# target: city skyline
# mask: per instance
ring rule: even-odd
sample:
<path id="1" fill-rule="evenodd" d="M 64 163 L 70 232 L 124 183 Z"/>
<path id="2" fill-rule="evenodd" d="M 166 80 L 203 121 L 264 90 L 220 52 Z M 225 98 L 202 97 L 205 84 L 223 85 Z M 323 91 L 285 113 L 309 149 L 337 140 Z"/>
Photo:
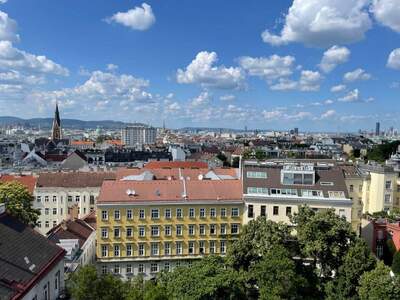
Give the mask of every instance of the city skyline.
<path id="1" fill-rule="evenodd" d="M 138 121 L 161 127 L 164 119 L 172 127 L 207 127 L 288 129 L 296 127 L 309 131 L 355 131 L 359 129 L 373 129 L 375 122 L 380 122 L 382 128 L 399 127 L 397 99 L 400 91 L 400 22 L 396 15 L 400 13 L 400 6 L 393 1 L 376 0 L 318 1 L 314 0 L 300 1 L 280 1 L 273 4 L 256 1 L 244 4 L 238 1 L 230 1 L 229 5 L 208 1 L 194 2 L 170 1 L 166 3 L 155 1 L 99 1 L 95 4 L 78 2 L 72 5 L 67 1 L 37 1 L 30 3 L 13 0 L 0 0 L 0 116 L 10 115 L 25 118 L 51 116 L 57 100 L 63 117 L 87 120 L 119 120 L 127 122 Z"/>

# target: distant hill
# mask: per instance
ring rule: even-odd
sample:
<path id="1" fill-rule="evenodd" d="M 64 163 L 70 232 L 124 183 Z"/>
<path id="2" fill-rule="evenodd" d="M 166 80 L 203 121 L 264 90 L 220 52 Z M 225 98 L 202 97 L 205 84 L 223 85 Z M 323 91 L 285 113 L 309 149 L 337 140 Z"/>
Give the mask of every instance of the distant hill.
<path id="1" fill-rule="evenodd" d="M 85 121 L 74 119 L 61 119 L 62 127 L 72 129 L 88 129 L 95 128 L 99 127 L 109 129 L 119 129 L 128 124 L 123 122 L 117 121 L 108 120 L 94 121 Z M 6 116 L 0 116 L 0 126 L 21 125 L 29 127 L 51 128 L 53 120 L 52 118 L 40 118 L 24 119 L 16 117 Z"/>

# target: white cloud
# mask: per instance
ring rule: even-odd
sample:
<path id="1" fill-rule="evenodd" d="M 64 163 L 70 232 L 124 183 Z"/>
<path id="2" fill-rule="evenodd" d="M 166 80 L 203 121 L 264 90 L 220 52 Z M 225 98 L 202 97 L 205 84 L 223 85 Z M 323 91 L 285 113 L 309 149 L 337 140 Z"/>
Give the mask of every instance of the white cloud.
<path id="1" fill-rule="evenodd" d="M 223 101 L 231 101 L 235 100 L 236 97 L 233 95 L 222 95 L 221 97 L 220 95 L 220 100 Z"/>
<path id="2" fill-rule="evenodd" d="M 338 101 L 343 102 L 356 102 L 360 100 L 360 93 L 358 89 L 355 89 L 351 91 L 343 97 L 338 99 Z"/>
<path id="3" fill-rule="evenodd" d="M 143 31 L 148 29 L 155 23 L 156 19 L 153 13 L 151 6 L 145 3 L 142 3 L 141 7 L 136 7 L 125 12 L 118 12 L 112 16 L 106 19 L 107 23 L 115 22 L 123 25 L 135 30 L 139 30 Z"/>
<path id="4" fill-rule="evenodd" d="M 17 33 L 17 25 L 16 21 L 8 17 L 8 14 L 2 11 L 0 11 L 0 40 L 14 42 L 19 41 L 19 36 Z"/>
<path id="5" fill-rule="evenodd" d="M 334 101 L 330 99 L 328 99 L 324 101 L 324 104 L 329 105 L 334 103 Z"/>
<path id="6" fill-rule="evenodd" d="M 319 66 L 320 68 L 323 72 L 328 73 L 332 71 L 336 68 L 337 65 L 342 64 L 348 61 L 350 54 L 351 53 L 349 49 L 345 47 L 340 47 L 335 45 L 325 51 L 323 57 Z"/>
<path id="7" fill-rule="evenodd" d="M 397 32 L 400 32 L 400 4 L 398 0 L 374 0 L 372 5 L 371 10 L 377 20 L 383 25 L 388 27 Z"/>
<path id="8" fill-rule="evenodd" d="M 296 81 L 284 78 L 280 78 L 277 83 L 272 84 L 270 87 L 271 90 L 277 90 L 281 91 L 296 90 L 308 92 L 313 91 L 318 91 L 320 87 L 320 83 L 323 77 L 318 71 L 302 70 L 301 75 L 299 81 Z"/>
<path id="9" fill-rule="evenodd" d="M 387 65 L 387 67 L 398 70 L 400 70 L 400 48 L 396 48 L 398 49 L 394 49 L 390 54 L 388 58 Z"/>
<path id="10" fill-rule="evenodd" d="M 196 97 L 191 101 L 191 105 L 194 107 L 201 106 L 208 104 L 209 104 L 212 98 L 212 97 L 208 91 L 202 91 L 200 95 Z"/>
<path id="11" fill-rule="evenodd" d="M 280 91 L 296 90 L 298 87 L 298 82 L 288 79 L 284 78 L 280 78 L 277 83 L 272 84 L 270 87 L 271 90 Z"/>
<path id="12" fill-rule="evenodd" d="M 345 86 L 347 85 L 342 84 L 334 86 L 329 90 L 334 93 L 345 91 L 347 87 Z"/>
<path id="13" fill-rule="evenodd" d="M 3 4 L 7 2 L 9 0 L 0 0 L 0 4 Z"/>
<path id="14" fill-rule="evenodd" d="M 115 71 L 119 68 L 118 65 L 117 65 L 110 63 L 111 64 L 107 64 L 106 69 L 109 71 Z"/>
<path id="15" fill-rule="evenodd" d="M 329 110 L 327 111 L 322 114 L 321 115 L 320 119 L 327 119 L 331 118 L 336 115 L 336 111 L 334 110 Z"/>
<path id="16" fill-rule="evenodd" d="M 315 91 L 319 90 L 320 86 L 320 82 L 322 79 L 322 75 L 317 71 L 304 70 L 301 72 L 301 76 L 299 82 L 299 89 L 302 91 Z"/>
<path id="17" fill-rule="evenodd" d="M 89 78 L 84 83 L 73 88 L 66 88 L 58 90 L 39 92 L 32 93 L 32 98 L 37 105 L 47 107 L 49 102 L 59 101 L 63 105 L 68 102 L 73 103 L 73 110 L 79 114 L 91 112 L 94 107 L 97 110 L 109 109 L 113 108 L 114 111 L 126 110 L 148 105 L 154 102 L 152 94 L 146 91 L 149 85 L 147 80 L 124 74 L 120 75 L 99 71 L 94 71 Z"/>
<path id="18" fill-rule="evenodd" d="M 363 81 L 371 79 L 372 76 L 364 70 L 360 68 L 359 68 L 355 70 L 354 71 L 345 73 L 344 76 L 344 80 L 350 82 L 358 81 L 363 80 Z"/>
<path id="19" fill-rule="evenodd" d="M 258 76 L 266 79 L 267 80 L 272 80 L 284 77 L 290 76 L 293 72 L 294 65 L 295 59 L 293 56 L 286 56 L 272 55 L 269 57 L 264 57 L 254 58 L 246 56 L 239 59 L 239 63 L 241 67 L 247 71 L 251 76 Z"/>
<path id="20" fill-rule="evenodd" d="M 313 46 L 331 46 L 337 44 L 345 44 L 355 42 L 364 38 L 366 32 L 371 28 L 372 24 L 367 9 L 370 0 L 294 0 L 293 3 L 285 17 L 285 23 L 279 35 L 272 34 L 269 30 L 265 30 L 262 34 L 263 41 L 275 46 L 287 44 L 291 42 L 298 42 Z"/>
<path id="21" fill-rule="evenodd" d="M 13 47 L 12 43 L 9 41 L 0 41 L 0 69 L 7 69 L 5 70 L 15 69 L 35 72 L 53 74 L 59 75 L 68 76 L 69 73 L 67 69 L 56 63 L 48 59 L 44 56 L 37 56 L 18 49 Z"/>
<path id="22" fill-rule="evenodd" d="M 286 112 L 276 109 L 275 110 L 269 111 L 266 110 L 262 111 L 262 116 L 268 121 L 300 121 L 306 119 L 311 119 L 313 115 L 309 112 L 304 111 L 296 112 Z"/>
<path id="23" fill-rule="evenodd" d="M 214 65 L 218 60 L 217 54 L 213 52 L 202 51 L 197 54 L 195 59 L 187 66 L 185 70 L 178 69 L 177 74 L 177 79 L 178 83 L 185 84 L 197 83 L 205 87 L 209 87 L 225 89 L 239 89 L 244 87 L 245 85 L 244 81 L 245 77 L 241 69 L 236 67 L 214 66 Z"/>

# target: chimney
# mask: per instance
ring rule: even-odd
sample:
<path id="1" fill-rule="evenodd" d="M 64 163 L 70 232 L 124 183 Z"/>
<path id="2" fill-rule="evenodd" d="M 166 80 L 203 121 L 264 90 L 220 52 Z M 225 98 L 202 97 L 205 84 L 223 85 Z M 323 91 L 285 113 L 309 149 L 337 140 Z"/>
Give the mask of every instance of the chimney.
<path id="1" fill-rule="evenodd" d="M 78 219 L 79 213 L 78 208 L 78 204 L 77 206 L 76 204 L 72 206 L 70 211 L 70 215 L 69 216 L 71 220 L 75 220 Z"/>

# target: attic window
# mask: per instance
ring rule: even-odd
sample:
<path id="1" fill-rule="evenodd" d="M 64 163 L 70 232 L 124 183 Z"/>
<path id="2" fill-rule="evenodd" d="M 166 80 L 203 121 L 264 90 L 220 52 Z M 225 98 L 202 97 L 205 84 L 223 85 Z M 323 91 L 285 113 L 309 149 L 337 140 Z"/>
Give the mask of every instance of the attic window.
<path id="1" fill-rule="evenodd" d="M 126 194 L 129 196 L 135 196 L 136 194 L 135 190 L 127 189 Z"/>
<path id="2" fill-rule="evenodd" d="M 320 182 L 320 185 L 323 186 L 332 186 L 335 184 L 332 182 Z"/>

